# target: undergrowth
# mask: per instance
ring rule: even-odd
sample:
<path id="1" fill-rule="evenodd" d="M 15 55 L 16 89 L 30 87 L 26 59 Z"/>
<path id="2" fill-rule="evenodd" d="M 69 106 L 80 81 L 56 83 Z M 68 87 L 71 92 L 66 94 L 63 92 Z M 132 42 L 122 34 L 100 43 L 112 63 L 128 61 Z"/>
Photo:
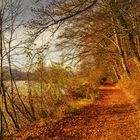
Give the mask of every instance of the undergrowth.
<path id="1" fill-rule="evenodd" d="M 129 78 L 123 78 L 123 79 L 119 81 L 118 86 L 122 88 L 120 89 L 123 89 L 128 96 L 128 98 L 129 96 L 133 104 L 134 103 L 140 110 L 140 74 L 138 73 L 133 74 L 133 77 Z"/>

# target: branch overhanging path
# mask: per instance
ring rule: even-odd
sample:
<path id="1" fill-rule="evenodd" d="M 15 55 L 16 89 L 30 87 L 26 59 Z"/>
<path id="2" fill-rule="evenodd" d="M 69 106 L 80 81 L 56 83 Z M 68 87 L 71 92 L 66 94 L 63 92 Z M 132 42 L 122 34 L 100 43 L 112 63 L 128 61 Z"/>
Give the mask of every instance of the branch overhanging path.
<path id="1" fill-rule="evenodd" d="M 40 25 L 43 27 L 40 27 L 34 34 L 33 32 L 34 35 L 32 37 L 34 41 L 40 34 L 41 34 L 48 29 L 48 28 L 58 24 L 61 24 L 61 22 L 65 22 L 65 21 L 74 17 L 86 11 L 91 8 L 96 4 L 98 0 L 93 0 L 93 2 L 84 8 L 74 12 L 71 13 L 73 14 L 66 15 L 59 18 L 57 17 L 59 19 L 55 19 L 51 17 L 52 20 L 47 22 L 48 23 Z"/>

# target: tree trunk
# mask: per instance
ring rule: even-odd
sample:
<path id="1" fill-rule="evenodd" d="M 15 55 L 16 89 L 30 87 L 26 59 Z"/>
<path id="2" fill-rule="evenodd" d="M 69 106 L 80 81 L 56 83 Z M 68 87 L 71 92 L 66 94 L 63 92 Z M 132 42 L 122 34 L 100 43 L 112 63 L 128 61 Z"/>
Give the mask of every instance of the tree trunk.
<path id="1" fill-rule="evenodd" d="M 128 67 L 127 60 L 126 55 L 125 57 L 126 52 L 124 52 L 124 50 L 122 46 L 118 31 L 118 30 L 116 26 L 117 20 L 116 23 L 114 17 L 113 20 L 114 28 L 115 40 L 117 48 L 117 49 L 119 53 L 121 64 L 128 77 L 130 76 L 130 72 Z"/>
<path id="2" fill-rule="evenodd" d="M 120 23 L 120 24 L 124 29 L 124 30 L 128 35 L 129 42 L 130 48 L 131 51 L 129 55 L 135 56 L 139 63 L 140 63 L 140 57 L 138 51 L 138 49 L 134 41 L 134 39 L 133 35 L 131 31 L 131 28 L 130 30 L 127 22 L 121 13 L 119 9 L 117 4 L 116 4 L 115 0 L 110 0 L 110 3 L 111 9 L 114 14 Z"/>

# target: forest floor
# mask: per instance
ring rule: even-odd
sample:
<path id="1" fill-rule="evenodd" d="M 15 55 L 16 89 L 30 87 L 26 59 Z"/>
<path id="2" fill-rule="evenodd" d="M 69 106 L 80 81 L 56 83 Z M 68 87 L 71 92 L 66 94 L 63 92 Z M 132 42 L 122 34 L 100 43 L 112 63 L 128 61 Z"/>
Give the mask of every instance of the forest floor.
<path id="1" fill-rule="evenodd" d="M 114 86 L 101 86 L 100 89 L 103 95 L 101 99 L 98 100 L 93 104 L 80 110 L 69 116 L 64 117 L 63 119 L 51 124 L 52 125 L 46 126 L 41 126 L 37 124 L 38 123 L 32 125 L 23 131 L 14 136 L 13 140 L 87 140 L 140 140 L 139 112 L 131 101 L 131 99 L 123 92 L 119 89 Z"/>

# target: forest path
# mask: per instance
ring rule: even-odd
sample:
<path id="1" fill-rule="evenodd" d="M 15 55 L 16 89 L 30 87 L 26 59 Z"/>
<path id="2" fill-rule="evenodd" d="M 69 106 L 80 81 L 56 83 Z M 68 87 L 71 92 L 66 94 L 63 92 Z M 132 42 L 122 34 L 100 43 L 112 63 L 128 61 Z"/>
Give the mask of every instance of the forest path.
<path id="1" fill-rule="evenodd" d="M 104 86 L 100 87 L 100 89 L 103 94 L 103 97 L 97 101 L 92 105 L 81 110 L 81 111 L 74 114 L 66 117 L 50 126 L 42 127 L 43 128 L 38 127 L 30 129 L 30 132 L 26 131 L 21 133 L 22 134 L 13 139 L 16 140 L 50 140 L 102 140 L 140 140 L 140 132 L 139 121 L 138 112 L 137 110 L 131 102 L 131 101 L 125 93 L 115 87 L 111 86 Z"/>

